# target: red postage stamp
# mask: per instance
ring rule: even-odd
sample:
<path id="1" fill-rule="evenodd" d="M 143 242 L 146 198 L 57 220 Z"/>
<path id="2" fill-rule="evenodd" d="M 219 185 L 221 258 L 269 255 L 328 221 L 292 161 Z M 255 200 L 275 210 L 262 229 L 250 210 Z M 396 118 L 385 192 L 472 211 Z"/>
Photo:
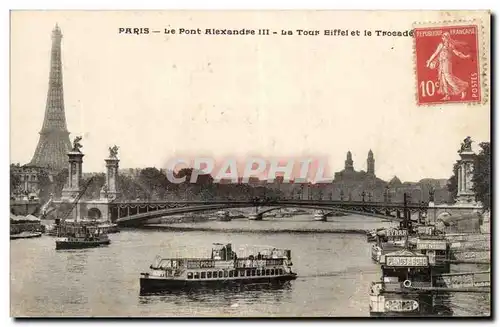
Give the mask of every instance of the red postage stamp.
<path id="1" fill-rule="evenodd" d="M 414 30 L 416 60 L 417 90 L 417 101 L 419 105 L 439 104 L 451 102 L 455 103 L 459 102 L 468 103 L 481 102 L 481 89 L 478 41 L 478 25 L 465 25 L 463 26 L 453 26 L 418 28 Z"/>

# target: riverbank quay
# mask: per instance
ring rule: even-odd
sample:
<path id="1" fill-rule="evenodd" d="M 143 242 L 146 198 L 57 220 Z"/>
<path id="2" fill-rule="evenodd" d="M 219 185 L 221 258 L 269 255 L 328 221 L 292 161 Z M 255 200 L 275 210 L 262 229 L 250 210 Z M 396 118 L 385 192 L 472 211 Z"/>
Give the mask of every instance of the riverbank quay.
<path id="1" fill-rule="evenodd" d="M 210 227 L 193 226 L 169 224 L 149 224 L 141 226 L 141 229 L 148 229 L 168 231 L 202 231 L 244 233 L 271 233 L 269 234 L 278 233 L 323 233 L 346 234 L 356 234 L 365 235 L 367 231 L 363 229 L 340 229 L 332 228 L 324 229 L 302 228 L 265 229 L 261 228 L 226 228 L 216 226 Z"/>

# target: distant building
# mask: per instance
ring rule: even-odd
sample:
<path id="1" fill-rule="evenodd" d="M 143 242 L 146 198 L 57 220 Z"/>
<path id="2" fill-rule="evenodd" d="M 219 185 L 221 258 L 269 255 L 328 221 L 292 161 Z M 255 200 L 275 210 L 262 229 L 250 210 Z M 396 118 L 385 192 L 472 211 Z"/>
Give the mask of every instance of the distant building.
<path id="1" fill-rule="evenodd" d="M 27 196 L 30 198 L 37 197 L 40 191 L 40 175 L 47 169 L 40 167 L 29 165 L 25 165 L 21 166 L 12 164 L 10 168 L 13 175 L 19 178 L 20 183 L 15 190 L 11 190 L 12 196 L 16 197 L 20 197 Z"/>
<path id="2" fill-rule="evenodd" d="M 400 179 L 396 176 L 395 176 L 389 181 L 388 186 L 390 188 L 397 188 L 402 186 L 403 184 Z"/>
<path id="3" fill-rule="evenodd" d="M 367 156 L 367 171 L 355 171 L 354 164 L 352 157 L 352 153 L 348 150 L 343 170 L 334 174 L 334 180 L 332 184 L 323 188 L 323 198 L 327 198 L 349 200 L 355 201 L 364 199 L 368 201 L 382 201 L 384 190 L 387 184 L 388 183 L 376 177 L 375 166 L 375 161 L 373 152 L 370 150 Z"/>
<path id="4" fill-rule="evenodd" d="M 439 188 L 445 188 L 447 187 L 448 179 L 436 179 L 426 178 L 421 180 L 417 183 L 424 185 L 427 185 L 434 188 L 438 189 Z"/>
<path id="5" fill-rule="evenodd" d="M 356 171 L 354 168 L 354 163 L 352 159 L 352 153 L 348 150 L 345 162 L 344 170 L 343 170 L 334 174 L 334 180 L 337 182 L 345 181 L 346 182 L 363 181 L 369 179 L 375 179 L 375 161 L 374 156 L 372 151 L 370 150 L 368 154 L 367 161 L 367 171 Z"/>

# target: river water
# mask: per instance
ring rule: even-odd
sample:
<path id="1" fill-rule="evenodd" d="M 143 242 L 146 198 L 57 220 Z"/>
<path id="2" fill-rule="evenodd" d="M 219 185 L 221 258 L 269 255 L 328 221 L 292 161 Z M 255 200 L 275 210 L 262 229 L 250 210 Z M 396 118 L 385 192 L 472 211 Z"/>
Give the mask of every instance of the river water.
<path id="1" fill-rule="evenodd" d="M 218 231 L 168 231 L 129 229 L 110 235 L 111 245 L 107 247 L 81 250 L 55 251 L 55 238 L 44 236 L 37 239 L 11 240 L 11 316 L 152 316 L 162 317 L 195 316 L 201 317 L 248 316 L 348 316 L 369 317 L 369 300 L 368 293 L 370 282 L 380 279 L 380 268 L 370 260 L 370 249 L 365 235 L 329 233 L 264 233 L 258 232 L 267 226 L 279 229 L 276 221 L 240 221 L 250 230 L 254 227 L 252 233 L 224 231 L 220 224 Z M 234 249 L 247 245 L 269 245 L 274 247 L 291 249 L 294 268 L 299 278 L 280 288 L 246 288 L 235 290 L 198 291 L 190 294 L 180 293 L 157 296 L 139 296 L 139 274 L 146 271 L 156 255 L 167 257 L 204 257 L 210 255 L 211 246 L 213 242 L 232 243 Z M 311 222 L 311 216 L 306 220 L 299 218 L 284 225 L 288 230 L 292 226 L 299 228 L 304 224 L 316 224 L 316 228 L 329 229 L 335 222 Z M 387 225 L 379 221 L 370 224 L 370 228 Z M 356 224 L 357 218 L 352 216 L 352 225 Z M 229 227 L 233 222 L 223 222 Z"/>

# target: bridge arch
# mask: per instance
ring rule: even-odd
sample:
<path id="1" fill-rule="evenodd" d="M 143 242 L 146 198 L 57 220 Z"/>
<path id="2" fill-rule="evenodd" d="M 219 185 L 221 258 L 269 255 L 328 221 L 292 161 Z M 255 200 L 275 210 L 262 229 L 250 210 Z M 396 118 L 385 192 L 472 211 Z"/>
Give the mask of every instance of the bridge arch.
<path id="1" fill-rule="evenodd" d="M 261 215 L 277 210 L 285 208 L 286 207 L 270 207 L 272 208 L 268 208 L 264 210 L 258 212 L 259 215 Z"/>
<path id="2" fill-rule="evenodd" d="M 102 211 L 95 207 L 91 207 L 93 208 L 89 208 L 87 212 L 87 216 L 89 219 L 93 219 L 100 220 L 102 217 Z"/>
<path id="3" fill-rule="evenodd" d="M 142 204 L 138 202 L 124 203 L 115 203 L 115 212 L 118 213 L 116 223 L 123 225 L 139 225 L 144 223 L 149 219 L 178 214 L 193 212 L 220 210 L 232 208 L 267 207 L 266 209 L 256 214 L 260 215 L 264 212 L 268 212 L 280 208 L 291 208 L 296 207 L 300 208 L 315 209 L 361 215 L 384 220 L 401 221 L 402 217 L 398 214 L 401 205 L 395 204 L 360 202 L 352 202 L 332 201 L 321 203 L 301 201 L 279 201 L 260 203 L 256 203 L 252 201 L 215 201 L 211 202 L 195 201 L 181 201 L 173 203 L 150 203 L 146 205 L 152 207 L 148 212 L 135 213 L 124 216 L 119 215 L 122 210 L 134 206 Z M 412 206 L 412 210 L 426 210 L 426 207 Z"/>

